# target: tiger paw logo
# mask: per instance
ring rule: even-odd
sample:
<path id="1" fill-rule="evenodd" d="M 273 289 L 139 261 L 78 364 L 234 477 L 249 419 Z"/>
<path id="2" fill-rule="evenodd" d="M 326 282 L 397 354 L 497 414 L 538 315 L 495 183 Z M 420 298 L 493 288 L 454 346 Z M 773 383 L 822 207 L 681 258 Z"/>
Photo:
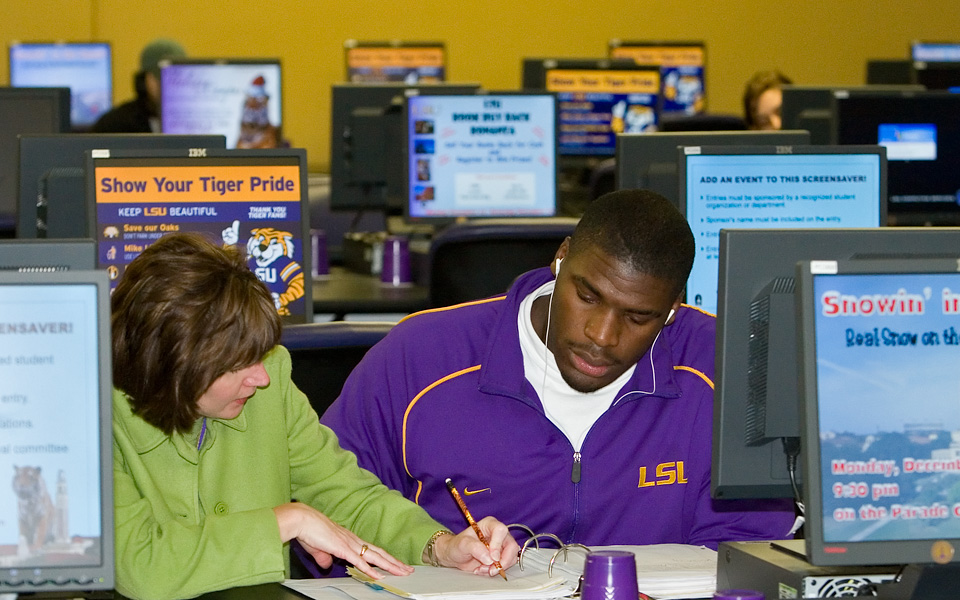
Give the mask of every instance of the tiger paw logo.
<path id="1" fill-rule="evenodd" d="M 304 296 L 304 277 L 301 265 L 294 260 L 294 248 L 293 237 L 291 233 L 270 228 L 256 228 L 251 231 L 251 236 L 247 242 L 247 252 L 250 259 L 250 267 L 261 281 L 265 283 L 272 294 L 278 313 L 283 316 L 291 315 L 288 305 Z"/>

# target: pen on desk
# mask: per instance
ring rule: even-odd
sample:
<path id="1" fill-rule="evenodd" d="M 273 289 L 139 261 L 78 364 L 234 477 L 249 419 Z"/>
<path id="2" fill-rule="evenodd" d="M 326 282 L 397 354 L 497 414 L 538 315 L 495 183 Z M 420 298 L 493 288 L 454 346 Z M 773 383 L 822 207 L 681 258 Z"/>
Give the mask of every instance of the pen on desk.
<path id="1" fill-rule="evenodd" d="M 480 541 L 489 549 L 489 545 L 477 523 L 469 511 L 465 503 L 458 492 L 451 479 L 447 477 L 446 484 L 453 497 L 470 526 L 472 527 Z M 507 578 L 500 562 L 495 560 L 493 564 L 499 571 L 499 573 L 506 582 Z"/>

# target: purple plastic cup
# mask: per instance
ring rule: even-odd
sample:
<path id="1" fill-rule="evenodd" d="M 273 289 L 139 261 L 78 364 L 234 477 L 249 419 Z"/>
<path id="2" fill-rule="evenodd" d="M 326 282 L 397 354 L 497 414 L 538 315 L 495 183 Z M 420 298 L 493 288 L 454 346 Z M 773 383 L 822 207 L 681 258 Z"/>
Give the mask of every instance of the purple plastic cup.
<path id="1" fill-rule="evenodd" d="M 383 242 L 383 258 L 381 274 L 381 282 L 384 284 L 398 286 L 412 284 L 410 264 L 409 244 L 407 238 L 399 236 L 388 236 Z"/>
<path id="2" fill-rule="evenodd" d="M 612 551 L 593 551 L 587 555 L 584 568 L 582 591 L 582 600 L 637 600 L 638 594 L 636 563 L 634 554 L 627 551 Z"/>
<path id="3" fill-rule="evenodd" d="M 731 589 L 729 590 L 720 590 L 716 591 L 713 597 L 714 600 L 764 600 L 764 594 L 756 590 L 736 589 Z"/>

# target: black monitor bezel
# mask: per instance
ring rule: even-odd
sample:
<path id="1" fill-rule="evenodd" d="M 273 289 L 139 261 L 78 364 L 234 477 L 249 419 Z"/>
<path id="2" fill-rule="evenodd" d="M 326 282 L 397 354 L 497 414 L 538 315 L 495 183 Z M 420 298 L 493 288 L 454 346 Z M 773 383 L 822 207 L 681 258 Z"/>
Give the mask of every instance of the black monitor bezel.
<path id="1" fill-rule="evenodd" d="M 261 149 L 193 149 L 120 150 L 99 149 L 85 151 L 86 195 L 89 237 L 95 240 L 99 240 L 96 215 L 96 186 L 95 171 L 99 161 L 117 159 L 126 160 L 175 159 L 189 162 L 210 159 L 217 161 L 227 161 L 246 158 L 295 159 L 299 162 L 301 196 L 300 209 L 302 256 L 301 268 L 304 276 L 304 297 L 305 309 L 304 313 L 286 318 L 290 322 L 312 322 L 313 315 L 310 219 L 308 192 L 306 150 L 298 148 Z"/>
<path id="2" fill-rule="evenodd" d="M 97 337 L 100 342 L 98 347 L 100 475 L 101 564 L 96 567 L 41 567 L 22 569 L 0 568 L 0 587 L 4 592 L 23 593 L 108 590 L 115 588 L 114 541 L 113 469 L 112 414 L 112 343 L 110 324 L 110 291 L 109 280 L 105 272 L 92 270 L 75 270 L 32 272 L 16 272 L 0 270 L 0 285 L 94 285 L 97 291 Z"/>
<path id="3" fill-rule="evenodd" d="M 442 227 L 465 219 L 464 217 L 411 217 L 410 212 L 410 205 L 414 200 L 410 195 L 411 186 L 410 175 L 411 169 L 409 147 L 409 95 L 404 98 L 403 114 L 404 132 L 404 175 L 405 195 L 403 207 L 403 215 L 406 222 L 426 224 Z M 559 146 L 554 135 L 554 160 L 553 181 L 554 207 L 553 215 L 545 215 L 525 217 L 518 217 L 514 215 L 492 215 L 480 217 L 470 217 L 466 219 L 488 219 L 494 218 L 529 219 L 540 219 L 560 216 L 559 177 Z M 555 93 L 538 90 L 520 90 L 494 91 L 479 89 L 473 94 L 461 94 L 465 97 L 474 96 L 535 96 L 552 97 L 554 105 L 554 131 L 558 132 L 559 122 L 559 109 Z M 439 96 L 428 92 L 415 95 L 422 96 Z M 448 97 L 452 94 L 442 94 Z"/>
<path id="4" fill-rule="evenodd" d="M 823 533 L 824 521 L 822 492 L 825 484 L 820 477 L 820 445 L 809 441 L 819 441 L 819 422 L 815 317 L 817 300 L 814 296 L 814 277 L 835 269 L 834 275 L 858 274 L 937 273 L 957 274 L 960 263 L 960 251 L 955 257 L 938 259 L 898 259 L 846 260 L 816 261 L 807 260 L 798 262 L 796 268 L 797 286 L 795 294 L 798 310 L 799 393 L 801 400 L 802 461 L 805 473 L 819 473 L 814 477 L 808 476 L 805 481 L 804 498 L 806 509 L 805 547 L 807 558 L 811 564 L 819 566 L 892 565 L 911 563 L 932 564 L 935 556 L 943 553 L 936 548 L 945 544 L 950 548 L 949 560 L 954 561 L 952 549 L 960 544 L 960 539 L 933 538 L 921 540 L 892 540 L 865 542 L 825 542 Z"/>

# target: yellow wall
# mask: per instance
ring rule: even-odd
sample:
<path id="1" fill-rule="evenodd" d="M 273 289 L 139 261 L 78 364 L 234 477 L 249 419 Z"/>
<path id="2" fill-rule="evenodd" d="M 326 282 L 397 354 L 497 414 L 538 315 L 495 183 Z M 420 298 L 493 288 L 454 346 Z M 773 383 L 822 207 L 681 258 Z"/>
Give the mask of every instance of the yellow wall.
<path id="1" fill-rule="evenodd" d="M 812 0 L 793 2 L 761 0 L 675 0 L 666 3 L 637 0 L 556 0 L 547 3 L 530 0 L 276 0 L 229 0 L 222 2 L 171 0 L 144 3 L 127 0 L 5 0 L 0 30 L 3 40 L 108 40 L 114 44 L 116 101 L 132 96 L 131 78 L 141 46 L 158 35 L 178 39 L 193 56 L 279 56 L 284 63 L 285 132 L 295 145 L 307 148 L 312 171 L 326 170 L 329 160 L 330 84 L 343 80 L 343 39 L 444 39 L 448 49 L 448 73 L 451 80 L 478 82 L 489 89 L 510 89 L 519 86 L 522 56 L 604 56 L 608 39 L 703 39 L 708 44 L 708 100 L 712 111 L 739 113 L 742 84 L 756 70 L 776 67 L 805 84 L 862 84 L 867 58 L 905 58 L 910 39 L 949 40 L 960 38 L 960 14 L 956 0 Z M 6 60 L 0 62 L 0 83 L 9 82 Z"/>

